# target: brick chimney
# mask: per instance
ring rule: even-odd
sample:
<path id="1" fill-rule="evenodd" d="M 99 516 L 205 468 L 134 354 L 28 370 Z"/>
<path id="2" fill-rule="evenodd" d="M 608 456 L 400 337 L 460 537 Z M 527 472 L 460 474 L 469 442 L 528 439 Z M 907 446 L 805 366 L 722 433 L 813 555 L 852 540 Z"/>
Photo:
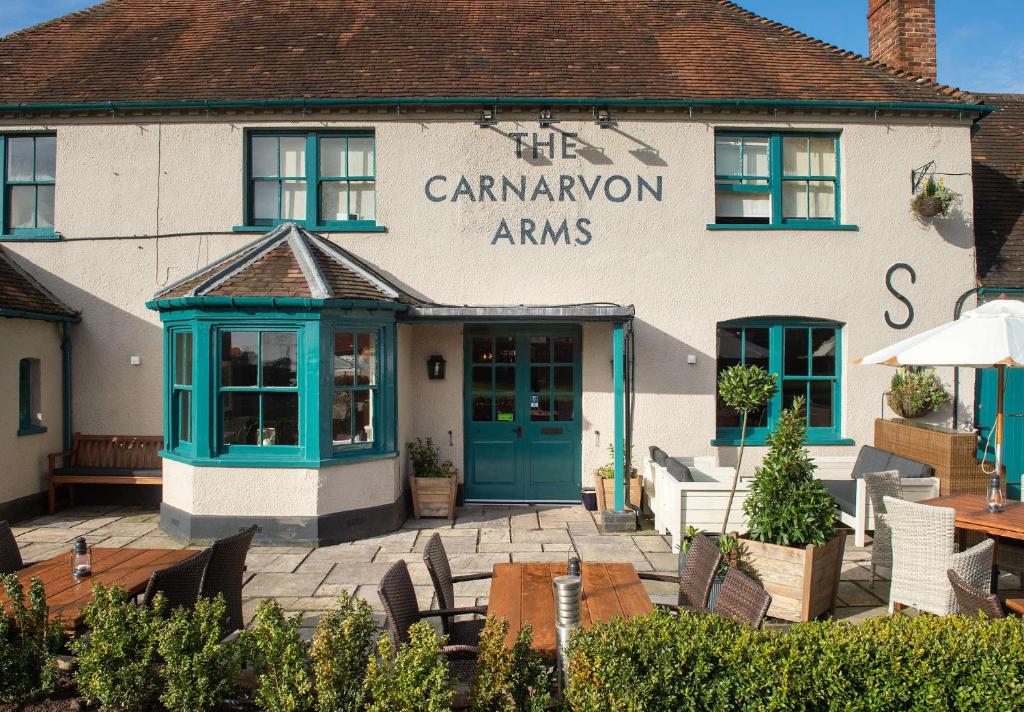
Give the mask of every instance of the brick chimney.
<path id="1" fill-rule="evenodd" d="M 935 0 L 868 0 L 868 22 L 870 57 L 893 67 L 935 81 L 937 76 L 936 55 Z"/>

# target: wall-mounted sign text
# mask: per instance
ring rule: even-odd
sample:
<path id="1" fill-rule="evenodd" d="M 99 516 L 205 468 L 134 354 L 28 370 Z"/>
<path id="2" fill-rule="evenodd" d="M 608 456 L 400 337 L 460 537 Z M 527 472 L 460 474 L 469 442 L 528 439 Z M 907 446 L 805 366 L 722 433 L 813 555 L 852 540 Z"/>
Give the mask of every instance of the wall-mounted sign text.
<path id="1" fill-rule="evenodd" d="M 627 203 L 662 202 L 665 184 L 661 175 L 651 177 L 608 174 L 587 175 L 567 171 L 554 175 L 496 175 L 460 176 L 434 175 L 427 179 L 424 189 L 427 200 L 436 203 L 567 203 L 605 201 L 615 204 Z M 576 219 L 542 216 L 520 217 L 500 219 L 489 239 L 491 245 L 589 245 L 593 239 L 592 220 L 586 217 Z M 552 133 L 545 138 L 538 134 L 516 133 L 506 134 L 514 139 L 516 159 L 521 159 L 529 152 L 534 159 L 572 161 L 580 159 L 575 152 L 577 133 Z"/>

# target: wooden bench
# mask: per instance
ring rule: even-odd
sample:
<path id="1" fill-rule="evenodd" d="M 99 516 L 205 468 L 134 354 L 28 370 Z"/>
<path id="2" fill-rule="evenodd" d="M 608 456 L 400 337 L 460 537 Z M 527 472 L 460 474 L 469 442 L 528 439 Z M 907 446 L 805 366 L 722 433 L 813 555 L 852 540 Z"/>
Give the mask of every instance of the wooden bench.
<path id="1" fill-rule="evenodd" d="M 56 486 L 68 484 L 70 504 L 74 506 L 74 486 L 78 484 L 162 485 L 162 467 L 158 454 L 163 446 L 163 438 L 159 436 L 111 435 L 90 435 L 75 433 L 71 450 L 48 455 L 48 484 L 49 512 L 54 513 L 56 505 Z M 59 461 L 63 461 L 62 466 L 57 467 Z"/>

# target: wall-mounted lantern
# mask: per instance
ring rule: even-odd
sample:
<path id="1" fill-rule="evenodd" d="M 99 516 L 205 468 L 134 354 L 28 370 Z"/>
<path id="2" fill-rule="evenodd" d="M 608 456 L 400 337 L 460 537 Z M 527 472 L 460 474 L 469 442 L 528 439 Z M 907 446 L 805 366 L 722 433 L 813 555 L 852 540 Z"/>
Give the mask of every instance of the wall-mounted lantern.
<path id="1" fill-rule="evenodd" d="M 445 378 L 446 368 L 446 360 L 440 355 L 435 354 L 430 356 L 427 362 L 428 378 L 432 380 Z"/>

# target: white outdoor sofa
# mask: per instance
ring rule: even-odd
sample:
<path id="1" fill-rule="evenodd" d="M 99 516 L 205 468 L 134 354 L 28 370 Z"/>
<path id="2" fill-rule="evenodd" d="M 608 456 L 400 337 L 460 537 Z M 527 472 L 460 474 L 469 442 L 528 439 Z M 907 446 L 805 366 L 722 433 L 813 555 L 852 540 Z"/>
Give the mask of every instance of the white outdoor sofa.
<path id="1" fill-rule="evenodd" d="M 734 468 L 715 465 L 713 457 L 695 458 L 670 458 L 658 447 L 652 447 L 644 472 L 644 485 L 655 519 L 655 527 L 660 533 L 672 535 L 673 551 L 677 548 L 688 526 L 708 531 L 720 531 Z M 853 529 L 856 546 L 865 546 L 865 532 L 874 528 L 873 517 L 862 475 L 866 472 L 897 470 L 905 475 L 901 480 L 905 498 L 911 502 L 938 496 L 939 482 L 929 466 L 865 445 L 855 457 L 815 457 L 816 476 L 823 481 L 836 501 L 839 520 Z M 743 503 L 748 495 L 752 476 L 742 476 L 739 481 L 728 524 L 728 531 L 745 531 L 747 523 L 743 511 Z"/>

